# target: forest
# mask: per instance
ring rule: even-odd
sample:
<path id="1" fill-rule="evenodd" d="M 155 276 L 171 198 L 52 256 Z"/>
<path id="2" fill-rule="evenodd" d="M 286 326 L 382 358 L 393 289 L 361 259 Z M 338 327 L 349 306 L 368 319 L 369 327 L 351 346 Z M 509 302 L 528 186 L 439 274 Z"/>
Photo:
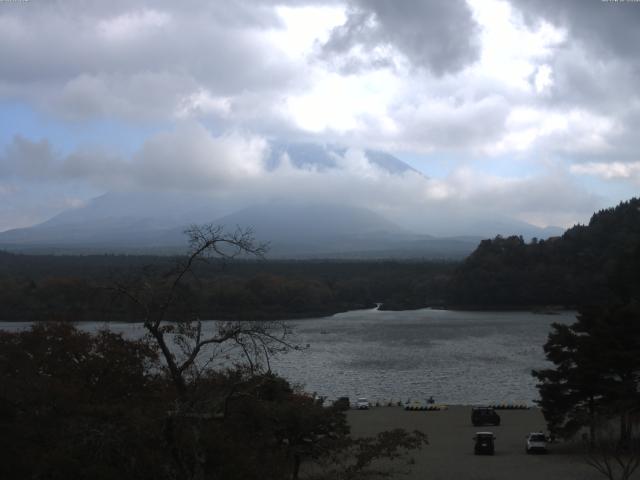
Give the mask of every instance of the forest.
<path id="1" fill-rule="evenodd" d="M 572 307 L 601 304 L 615 300 L 624 302 L 640 292 L 640 199 L 634 198 L 617 206 L 594 213 L 588 225 L 577 225 L 567 230 L 562 236 L 541 240 L 533 239 L 528 243 L 521 237 L 514 236 L 482 241 L 475 251 L 455 269 L 447 289 L 449 305 L 467 308 L 532 308 L 548 306 Z"/>
<path id="2" fill-rule="evenodd" d="M 327 315 L 347 310 L 374 307 L 376 303 L 384 303 L 383 308 L 406 309 L 443 304 L 447 283 L 456 263 L 441 261 L 338 261 L 334 260 L 298 261 L 243 259 L 211 259 L 195 266 L 193 274 L 183 286 L 181 296 L 202 319 L 265 319 L 306 317 Z M 13 254 L 0 251 L 0 321 L 64 320 L 81 321 L 136 321 L 135 315 L 129 303 L 119 296 L 116 285 L 138 281 L 142 277 L 162 276 L 172 271 L 179 257 L 111 255 L 67 256 Z"/>

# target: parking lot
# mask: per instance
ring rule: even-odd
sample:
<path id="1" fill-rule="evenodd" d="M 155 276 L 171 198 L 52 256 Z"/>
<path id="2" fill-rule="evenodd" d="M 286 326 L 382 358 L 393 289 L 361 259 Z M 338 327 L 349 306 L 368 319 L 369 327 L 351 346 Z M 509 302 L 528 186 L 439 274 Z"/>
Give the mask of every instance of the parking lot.
<path id="1" fill-rule="evenodd" d="M 549 455 L 529 455 L 525 453 L 525 437 L 529 432 L 545 430 L 545 422 L 539 409 L 498 411 L 502 424 L 497 427 L 490 426 L 474 427 L 470 422 L 471 407 L 454 406 L 444 411 L 407 411 L 399 407 L 378 407 L 367 410 L 352 410 L 347 413 L 354 436 L 367 436 L 395 428 L 417 429 L 427 433 L 430 444 L 414 454 L 415 464 L 409 467 L 410 472 L 407 476 L 398 478 L 429 480 L 471 479 L 476 480 L 504 479 L 537 480 L 595 480 L 603 477 L 592 468 L 586 465 L 579 451 L 569 445 L 560 443 L 549 445 Z M 474 434 L 478 431 L 492 431 L 495 435 L 495 456 L 474 456 Z"/>

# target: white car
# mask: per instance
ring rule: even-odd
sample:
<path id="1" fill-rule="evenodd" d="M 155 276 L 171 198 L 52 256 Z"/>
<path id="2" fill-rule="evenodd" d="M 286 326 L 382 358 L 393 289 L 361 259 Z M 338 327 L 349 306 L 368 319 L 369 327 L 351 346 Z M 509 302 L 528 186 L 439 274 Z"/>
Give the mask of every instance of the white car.
<path id="1" fill-rule="evenodd" d="M 526 440 L 526 453 L 547 453 L 547 437 L 543 433 L 539 432 L 532 432 L 527 435 Z"/>
<path id="2" fill-rule="evenodd" d="M 365 410 L 370 408 L 370 404 L 367 398 L 363 397 L 361 397 L 357 399 L 356 404 L 356 409 L 361 410 Z"/>

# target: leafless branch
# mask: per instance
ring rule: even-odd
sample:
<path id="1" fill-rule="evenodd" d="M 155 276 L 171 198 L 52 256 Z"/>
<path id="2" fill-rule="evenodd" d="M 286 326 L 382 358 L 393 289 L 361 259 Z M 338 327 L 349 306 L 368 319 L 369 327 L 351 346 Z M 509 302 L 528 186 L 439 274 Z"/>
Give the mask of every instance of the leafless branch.
<path id="1" fill-rule="evenodd" d="M 252 370 L 260 368 L 264 361 L 270 371 L 269 356 L 285 350 L 298 348 L 287 341 L 289 330 L 284 324 L 248 322 L 217 322 L 215 331 L 205 334 L 201 320 L 195 316 L 183 316 L 167 324 L 169 312 L 175 313 L 175 305 L 179 297 L 179 290 L 188 275 L 193 274 L 196 263 L 212 257 L 231 260 L 241 254 L 262 258 L 267 251 L 267 244 L 257 244 L 252 230 L 239 228 L 228 234 L 221 225 L 191 225 L 185 232 L 188 238 L 189 250 L 185 258 L 177 263 L 173 269 L 154 281 L 144 277 L 133 284 L 135 288 L 121 283 L 116 285 L 115 289 L 142 310 L 145 327 L 158 346 L 179 392 L 186 392 L 187 375 L 197 373 L 199 358 L 205 348 L 212 345 L 233 344 L 243 352 L 245 360 Z M 179 359 L 169 346 L 170 341 L 179 349 Z"/>
<path id="2" fill-rule="evenodd" d="M 585 446 L 586 452 L 584 458 L 585 462 L 609 480 L 628 480 L 640 466 L 640 438 L 636 437 L 626 442 L 622 442 L 609 429 L 604 429 L 600 434 L 597 440 L 591 444 Z"/>

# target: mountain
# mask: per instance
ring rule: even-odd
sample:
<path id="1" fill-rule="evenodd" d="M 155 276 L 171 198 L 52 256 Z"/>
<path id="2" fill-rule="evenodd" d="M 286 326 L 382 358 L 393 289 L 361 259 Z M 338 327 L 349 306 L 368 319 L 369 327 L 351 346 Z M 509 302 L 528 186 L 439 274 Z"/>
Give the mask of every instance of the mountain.
<path id="1" fill-rule="evenodd" d="M 367 209 L 333 204 L 290 204 L 283 202 L 270 202 L 265 204 L 255 205 L 215 219 L 213 223 L 224 226 L 229 232 L 238 227 L 252 227 L 258 242 L 269 242 L 269 258 L 377 258 L 381 257 L 408 258 L 420 257 L 439 258 L 461 258 L 471 252 L 480 239 L 475 237 L 447 239 L 415 234 L 407 231 L 381 216 Z M 188 222 L 184 216 L 176 225 L 165 219 L 142 218 L 128 214 L 141 211 L 130 212 L 126 215 L 92 218 L 92 212 L 102 212 L 105 202 L 113 204 L 113 199 L 108 196 L 97 199 L 95 208 L 90 204 L 81 211 L 68 212 L 36 226 L 0 233 L 0 248 L 25 251 L 84 253 L 97 252 L 176 252 L 184 249 L 186 241 L 183 231 L 189 224 L 202 222 Z M 117 203 L 122 199 L 116 195 Z"/>
<path id="2" fill-rule="evenodd" d="M 41 227 L 49 227 L 103 221 L 111 219 L 126 219 L 150 222 L 159 228 L 168 228 L 184 222 L 185 217 L 188 221 L 201 223 L 228 213 L 226 209 L 207 196 L 193 193 L 165 191 L 115 191 L 106 193 L 89 201 L 84 207 L 71 209 L 65 211 L 40 224 Z"/>
<path id="3" fill-rule="evenodd" d="M 252 206 L 220 218 L 216 222 L 226 226 L 237 225 L 250 225 L 259 237 L 276 241 L 281 241 L 293 237 L 300 240 L 317 240 L 322 241 L 328 238 L 339 236 L 364 235 L 379 233 L 405 233 L 399 226 L 379 215 L 367 209 L 327 203 L 323 204 L 293 204 L 285 202 L 272 202 L 265 204 Z"/>
<path id="4" fill-rule="evenodd" d="M 253 206 L 218 219 L 216 223 L 231 228 L 237 225 L 251 225 L 258 241 L 270 242 L 270 257 L 294 257 L 367 258 L 384 257 L 407 258 L 415 257 L 446 258 L 459 258 L 465 256 L 478 244 L 479 238 L 459 239 L 437 238 L 426 235 L 418 235 L 404 229 L 381 216 L 367 209 L 333 204 L 289 204 L 282 202 L 274 202 L 267 204 Z"/>
<path id="5" fill-rule="evenodd" d="M 64 212 L 38 225 L 0 233 L 0 247 L 12 251 L 79 253 L 119 252 L 142 253 L 174 253 L 184 250 L 186 243 L 184 231 L 190 224 L 216 223 L 231 231 L 238 227 L 252 228 L 258 241 L 270 243 L 269 257 L 279 258 L 463 258 L 473 251 L 483 237 L 478 235 L 434 236 L 414 233 L 368 209 L 329 203 L 306 203 L 294 204 L 283 201 L 273 201 L 241 208 L 229 213 L 225 208 L 207 197 L 188 195 L 145 193 L 114 193 L 103 195 L 91 201 L 84 207 Z M 474 227 L 484 233 L 497 229 L 485 236 L 493 236 L 508 230 L 524 232 L 526 236 L 545 238 L 542 230 L 528 224 L 496 222 Z"/>
<path id="6" fill-rule="evenodd" d="M 78 253 L 120 252 L 139 253 L 174 253 L 184 250 L 186 243 L 184 229 L 192 224 L 213 223 L 225 226 L 228 231 L 239 227 L 252 228 L 258 241 L 270 243 L 269 257 L 277 258 L 462 258 L 471 253 L 483 237 L 478 235 L 460 235 L 436 237 L 412 232 L 368 209 L 328 203 L 293 204 L 282 201 L 273 201 L 242 208 L 229 213 L 217 203 L 206 197 L 187 195 L 148 193 L 114 193 L 95 198 L 84 207 L 64 212 L 43 223 L 30 227 L 0 233 L 0 247 L 11 251 Z M 514 223 L 517 227 L 503 222 L 493 224 L 497 232 L 503 232 L 509 227 L 542 238 L 541 230 L 531 225 Z M 481 226 L 483 232 L 491 229 L 491 224 Z"/>
<path id="7" fill-rule="evenodd" d="M 174 247 L 184 243 L 184 235 L 176 234 L 171 238 L 173 230 L 178 226 L 185 226 L 192 223 L 204 223 L 222 214 L 223 210 L 217 210 L 214 202 L 203 196 L 170 192 L 110 192 L 93 199 L 83 207 L 67 210 L 42 223 L 30 227 L 11 230 L 0 233 L 0 246 L 12 249 L 76 249 L 90 251 L 101 251 L 149 248 Z"/>
<path id="8" fill-rule="evenodd" d="M 259 240 L 271 243 L 271 257 L 307 258 L 312 257 L 353 258 L 391 257 L 400 258 L 462 258 L 470 253 L 482 237 L 492 237 L 498 234 L 523 234 L 525 238 L 549 236 L 548 232 L 531 225 L 506 218 L 479 221 L 470 217 L 444 217 L 440 211 L 424 212 L 424 218 L 415 219 L 413 227 L 397 224 L 368 209 L 339 204 L 331 200 L 321 203 L 294 203 L 283 201 L 248 201 L 249 195 L 234 200 L 196 193 L 145 191 L 128 192 L 114 191 L 95 198 L 82 207 L 65 211 L 38 225 L 0 233 L 0 248 L 24 251 L 81 253 L 96 252 L 174 253 L 185 249 L 186 241 L 183 230 L 191 224 L 216 223 L 233 230 L 237 226 L 253 228 Z M 344 168 L 344 158 L 350 154 L 344 147 L 306 143 L 292 143 L 272 142 L 265 167 L 270 170 L 277 169 L 285 161 L 299 168 L 323 170 Z M 387 153 L 365 149 L 364 153 L 369 163 L 390 174 L 419 173 L 407 164 Z"/>

